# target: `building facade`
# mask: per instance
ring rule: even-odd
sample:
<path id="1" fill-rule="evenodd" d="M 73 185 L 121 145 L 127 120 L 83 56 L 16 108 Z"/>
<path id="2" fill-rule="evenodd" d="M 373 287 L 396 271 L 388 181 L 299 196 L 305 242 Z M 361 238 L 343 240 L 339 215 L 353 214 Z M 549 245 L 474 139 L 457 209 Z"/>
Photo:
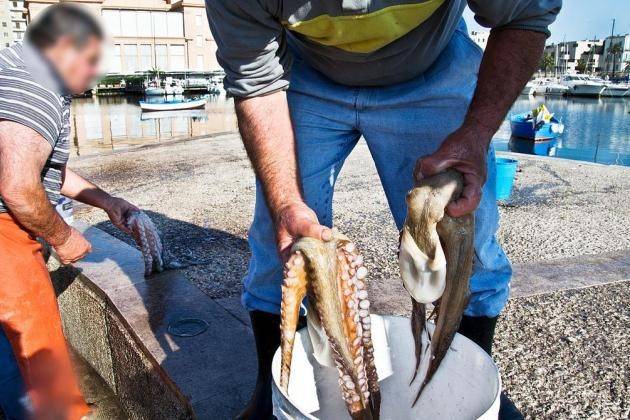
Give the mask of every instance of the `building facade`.
<path id="1" fill-rule="evenodd" d="M 14 43 L 22 40 L 26 29 L 27 21 L 26 17 L 27 11 L 23 0 L 0 0 L 0 47 L 3 48 L 7 47 Z"/>
<path id="2" fill-rule="evenodd" d="M 155 69 L 162 71 L 211 71 L 220 69 L 215 57 L 216 45 L 209 29 L 203 0 L 79 0 L 70 2 L 79 4 L 89 9 L 101 19 L 110 39 L 110 46 L 106 67 L 106 73 L 128 74 Z M 29 20 L 34 19 L 44 9 L 60 0 L 26 0 L 26 6 Z"/>
<path id="3" fill-rule="evenodd" d="M 623 35 L 609 36 L 604 40 L 603 53 L 602 73 L 608 76 L 627 74 L 630 70 L 630 34 Z"/>
<path id="4" fill-rule="evenodd" d="M 547 45 L 544 52 L 554 57 L 555 66 L 554 71 L 560 74 L 567 73 L 596 73 L 601 71 L 601 60 L 603 52 L 604 40 L 582 40 L 578 41 L 570 41 Z"/>

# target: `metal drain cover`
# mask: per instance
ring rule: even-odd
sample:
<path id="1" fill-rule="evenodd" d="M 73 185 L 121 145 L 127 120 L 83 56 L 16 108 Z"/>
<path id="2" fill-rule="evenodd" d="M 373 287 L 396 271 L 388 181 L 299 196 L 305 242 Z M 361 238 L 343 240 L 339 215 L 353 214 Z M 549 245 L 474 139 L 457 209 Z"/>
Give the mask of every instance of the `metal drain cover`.
<path id="1" fill-rule="evenodd" d="M 205 320 L 194 318 L 186 318 L 175 321 L 168 326 L 168 332 L 172 335 L 180 337 L 191 337 L 199 335 L 203 333 L 207 330 L 209 325 Z"/>

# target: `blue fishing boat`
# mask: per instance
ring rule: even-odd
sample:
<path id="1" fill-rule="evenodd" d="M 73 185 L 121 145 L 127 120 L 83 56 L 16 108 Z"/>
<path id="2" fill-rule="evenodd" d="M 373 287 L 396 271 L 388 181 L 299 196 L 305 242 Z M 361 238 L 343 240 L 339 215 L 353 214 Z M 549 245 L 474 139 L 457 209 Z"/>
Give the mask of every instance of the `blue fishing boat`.
<path id="1" fill-rule="evenodd" d="M 538 141 L 547 140 L 559 137 L 564 131 L 564 125 L 562 121 L 549 112 L 545 106 L 541 106 L 528 113 L 517 114 L 510 117 L 512 136 L 522 138 Z"/>

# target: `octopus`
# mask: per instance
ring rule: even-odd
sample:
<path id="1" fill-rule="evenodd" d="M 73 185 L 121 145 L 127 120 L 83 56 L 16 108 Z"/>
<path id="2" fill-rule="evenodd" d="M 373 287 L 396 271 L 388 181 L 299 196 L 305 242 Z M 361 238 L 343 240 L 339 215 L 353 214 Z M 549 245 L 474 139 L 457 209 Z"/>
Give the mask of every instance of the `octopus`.
<path id="1" fill-rule="evenodd" d="M 436 373 L 450 346 L 461 321 L 462 316 L 469 299 L 469 280 L 472 272 L 474 220 L 473 214 L 455 218 L 445 213 L 446 206 L 461 195 L 463 184 L 463 177 L 458 171 L 449 170 L 434 176 L 419 180 L 406 197 L 408 209 L 400 240 L 399 257 L 400 274 L 404 285 L 412 299 L 412 311 L 411 324 L 415 347 L 415 372 L 411 381 L 413 383 L 418 373 L 423 355 L 422 334 L 429 334 L 427 328 L 426 305 L 433 304 L 434 308 L 428 319 L 434 319 L 435 327 L 429 345 L 430 356 L 428 368 L 413 404 L 415 405 L 423 391 Z"/>
<path id="2" fill-rule="evenodd" d="M 280 387 L 287 395 L 291 368 L 292 354 L 301 303 L 306 296 L 308 304 L 307 327 L 316 360 L 326 366 L 337 368 L 341 393 L 351 418 L 367 420 L 379 418 L 380 404 L 380 392 L 374 358 L 374 350 L 371 336 L 370 305 L 366 288 L 367 270 L 355 244 L 334 228 L 332 241 L 325 242 L 311 238 L 303 238 L 296 242 L 291 250 L 291 255 L 285 266 L 281 306 L 281 364 Z"/>
<path id="3" fill-rule="evenodd" d="M 149 276 L 157 272 L 162 272 L 168 269 L 172 269 L 183 268 L 183 265 L 176 260 L 172 256 L 164 246 L 162 241 L 160 232 L 147 214 L 141 211 L 134 211 L 128 217 L 126 221 L 127 228 L 131 230 L 133 238 L 140 249 L 143 257 L 145 269 L 145 276 Z"/>

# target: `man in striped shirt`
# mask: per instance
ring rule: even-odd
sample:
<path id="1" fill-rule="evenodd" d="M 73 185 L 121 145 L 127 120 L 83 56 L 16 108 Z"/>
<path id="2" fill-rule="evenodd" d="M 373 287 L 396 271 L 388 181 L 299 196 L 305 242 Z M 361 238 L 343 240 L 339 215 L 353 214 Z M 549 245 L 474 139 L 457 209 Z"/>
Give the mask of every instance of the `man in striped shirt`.
<path id="1" fill-rule="evenodd" d="M 8 402 L 3 397 L 16 390 L 4 385 L 0 387 L 0 402 L 9 418 L 33 417 L 37 418 L 78 419 L 87 414 L 88 409 L 72 371 L 53 288 L 36 238 L 42 238 L 51 245 L 63 263 L 73 263 L 90 252 L 91 246 L 81 233 L 67 224 L 55 211 L 54 206 L 62 195 L 105 210 L 114 224 L 125 231 L 125 217 L 136 207 L 122 199 L 113 197 L 67 168 L 69 149 L 71 95 L 84 92 L 97 74 L 101 54 L 103 35 L 101 28 L 91 15 L 79 7 L 61 3 L 47 8 L 38 20 L 30 24 L 24 44 L 15 45 L 0 52 L 0 327 L 0 350 L 8 337 L 27 392 L 28 409 Z M 8 384 L 2 376 L 11 367 L 5 362 L 0 369 L 0 383 Z"/>

